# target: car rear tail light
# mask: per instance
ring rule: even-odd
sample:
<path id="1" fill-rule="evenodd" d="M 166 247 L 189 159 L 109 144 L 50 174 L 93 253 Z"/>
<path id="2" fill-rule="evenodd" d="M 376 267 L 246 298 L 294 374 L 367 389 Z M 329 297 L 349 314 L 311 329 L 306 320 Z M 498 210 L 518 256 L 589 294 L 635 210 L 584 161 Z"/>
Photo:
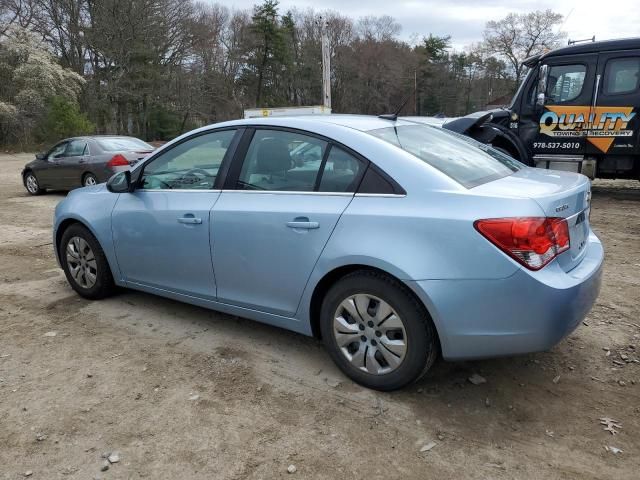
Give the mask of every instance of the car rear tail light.
<path id="1" fill-rule="evenodd" d="M 524 217 L 515 218 L 498 218 L 478 220 L 473 225 L 482 235 L 508 255 L 530 270 L 539 270 L 553 260 L 556 256 L 570 248 L 570 239 L 567 221 L 562 218 Z"/>
<path id="2" fill-rule="evenodd" d="M 129 166 L 129 161 L 121 154 L 115 154 L 107 164 L 108 167 L 125 166 Z"/>

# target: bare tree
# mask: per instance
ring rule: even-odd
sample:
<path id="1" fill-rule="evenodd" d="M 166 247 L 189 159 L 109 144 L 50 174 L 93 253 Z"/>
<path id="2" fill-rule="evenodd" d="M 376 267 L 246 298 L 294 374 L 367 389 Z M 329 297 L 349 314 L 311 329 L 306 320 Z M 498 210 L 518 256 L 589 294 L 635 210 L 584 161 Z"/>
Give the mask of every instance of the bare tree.
<path id="1" fill-rule="evenodd" d="M 34 0 L 0 0 L 0 37 L 5 36 L 7 31 L 12 25 L 17 24 L 23 28 L 29 26 L 32 21 L 34 9 Z"/>
<path id="2" fill-rule="evenodd" d="M 543 11 L 537 11 L 524 14 L 511 13 L 501 20 L 487 22 L 484 34 L 484 43 L 487 51 L 505 58 L 513 70 L 517 86 L 523 74 L 523 61 L 530 56 L 541 53 L 546 50 L 557 47 L 565 36 L 563 32 L 558 31 L 557 27 L 561 24 L 563 16 L 548 9 Z"/>
<path id="3" fill-rule="evenodd" d="M 365 16 L 360 19 L 357 24 L 357 32 L 364 40 L 387 41 L 395 39 L 399 34 L 401 30 L 401 25 L 388 15 L 384 15 L 379 17 L 373 16 Z"/>

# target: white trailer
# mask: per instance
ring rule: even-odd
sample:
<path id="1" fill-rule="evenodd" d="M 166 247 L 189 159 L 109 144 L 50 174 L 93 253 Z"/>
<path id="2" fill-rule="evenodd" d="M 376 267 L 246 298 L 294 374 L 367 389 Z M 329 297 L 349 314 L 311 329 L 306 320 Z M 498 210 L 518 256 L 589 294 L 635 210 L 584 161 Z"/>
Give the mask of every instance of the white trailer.
<path id="1" fill-rule="evenodd" d="M 331 114 L 331 109 L 323 106 L 306 106 L 304 107 L 292 107 L 270 108 L 262 108 L 248 109 L 244 110 L 244 119 L 253 118 L 280 116 L 295 116 L 308 115 Z"/>

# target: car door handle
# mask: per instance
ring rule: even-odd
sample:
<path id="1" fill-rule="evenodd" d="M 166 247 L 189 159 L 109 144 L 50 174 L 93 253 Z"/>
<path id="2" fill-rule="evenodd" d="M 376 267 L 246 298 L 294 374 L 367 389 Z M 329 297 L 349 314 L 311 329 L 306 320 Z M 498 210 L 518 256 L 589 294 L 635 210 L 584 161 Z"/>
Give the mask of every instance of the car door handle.
<path id="1" fill-rule="evenodd" d="M 287 222 L 287 227 L 295 229 L 319 229 L 319 222 L 310 221 L 307 219 L 296 219 L 293 221 Z"/>
<path id="2" fill-rule="evenodd" d="M 179 223 L 188 224 L 202 224 L 202 220 L 203 219 L 192 216 L 185 215 L 187 216 L 181 217 L 177 219 Z"/>

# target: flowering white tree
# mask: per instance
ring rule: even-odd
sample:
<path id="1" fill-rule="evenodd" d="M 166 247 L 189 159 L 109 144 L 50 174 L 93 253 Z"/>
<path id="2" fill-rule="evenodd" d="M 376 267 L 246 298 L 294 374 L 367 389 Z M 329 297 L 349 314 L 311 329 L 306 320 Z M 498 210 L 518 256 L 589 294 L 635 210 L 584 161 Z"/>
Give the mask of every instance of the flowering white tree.
<path id="1" fill-rule="evenodd" d="M 0 128 L 1 142 L 12 142 L 29 143 L 35 124 L 47 113 L 47 100 L 57 97 L 76 103 L 86 80 L 71 70 L 63 68 L 48 51 L 46 45 L 33 33 L 17 25 L 13 25 L 7 29 L 4 37 L 0 38 Z"/>

